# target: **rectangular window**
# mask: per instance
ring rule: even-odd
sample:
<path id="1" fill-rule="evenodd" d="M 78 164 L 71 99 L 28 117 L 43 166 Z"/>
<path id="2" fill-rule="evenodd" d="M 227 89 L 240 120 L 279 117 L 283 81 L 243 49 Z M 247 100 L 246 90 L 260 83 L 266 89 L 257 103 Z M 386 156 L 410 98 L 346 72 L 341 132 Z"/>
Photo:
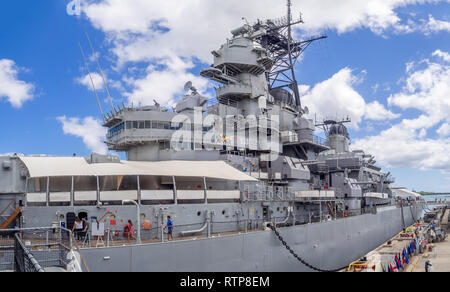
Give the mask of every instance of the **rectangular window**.
<path id="1" fill-rule="evenodd" d="M 151 121 L 145 121 L 145 127 L 146 129 L 150 129 L 151 127 Z"/>

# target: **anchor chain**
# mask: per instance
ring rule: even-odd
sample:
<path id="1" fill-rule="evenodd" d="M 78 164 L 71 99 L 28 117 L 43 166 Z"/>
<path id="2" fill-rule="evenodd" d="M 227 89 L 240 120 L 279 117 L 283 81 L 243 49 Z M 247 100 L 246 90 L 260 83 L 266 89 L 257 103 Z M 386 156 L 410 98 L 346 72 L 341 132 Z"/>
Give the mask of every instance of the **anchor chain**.
<path id="1" fill-rule="evenodd" d="M 319 272 L 337 272 L 341 270 L 346 268 L 347 267 L 338 268 L 340 269 L 330 270 L 326 270 L 318 268 L 310 264 L 303 259 L 292 250 L 288 245 L 284 239 L 276 229 L 274 226 L 270 226 L 270 227 L 280 241 L 287 250 L 299 261 L 304 265 L 313 270 Z"/>

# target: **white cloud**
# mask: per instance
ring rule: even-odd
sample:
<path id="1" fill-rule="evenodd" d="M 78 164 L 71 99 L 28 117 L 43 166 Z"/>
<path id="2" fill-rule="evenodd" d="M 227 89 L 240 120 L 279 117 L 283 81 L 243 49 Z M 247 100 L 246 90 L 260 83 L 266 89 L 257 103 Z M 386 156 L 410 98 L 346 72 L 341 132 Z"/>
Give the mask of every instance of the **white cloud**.
<path id="1" fill-rule="evenodd" d="M 366 105 L 366 112 L 364 117 L 367 119 L 378 121 L 386 120 L 390 120 L 398 118 L 402 115 L 398 114 L 395 114 L 385 108 L 382 104 L 377 101 L 372 102 Z"/>
<path id="2" fill-rule="evenodd" d="M 446 123 L 444 123 L 437 131 L 438 134 L 442 137 L 446 137 L 450 135 L 450 124 Z"/>
<path id="3" fill-rule="evenodd" d="M 400 23 L 394 25 L 394 33 L 400 34 L 409 33 L 419 32 L 425 35 L 430 35 L 435 33 L 444 32 L 450 32 L 450 22 L 442 20 L 436 20 L 432 15 L 428 15 L 428 19 L 420 19 L 416 21 L 412 19 L 407 19 L 406 24 Z M 415 17 L 415 15 L 412 16 Z"/>
<path id="4" fill-rule="evenodd" d="M 450 54 L 446 52 L 444 52 L 440 50 L 436 50 L 432 55 L 436 57 L 438 57 L 447 62 L 450 62 Z"/>
<path id="5" fill-rule="evenodd" d="M 151 65 L 147 69 L 146 76 L 139 79 L 127 79 L 126 82 L 132 85 L 133 91 L 125 94 L 129 97 L 129 102 L 135 105 L 140 104 L 145 105 L 152 104 L 154 100 L 163 105 L 172 106 L 176 104 L 175 96 L 181 96 L 184 92 L 184 84 L 188 81 L 192 81 L 194 85 L 200 92 L 204 92 L 206 89 L 208 84 L 207 80 L 199 77 L 187 72 L 190 68 L 194 67 L 193 63 L 180 59 L 182 58 L 172 57 L 161 61 L 164 65 L 162 69 L 158 69 Z"/>
<path id="6" fill-rule="evenodd" d="M 85 0 L 84 13 L 94 26 L 108 33 L 113 39 L 116 45 L 116 54 L 124 60 L 140 60 L 158 57 L 167 52 L 186 57 L 196 56 L 205 61 L 209 61 L 209 52 L 226 38 L 230 36 L 230 30 L 243 24 L 242 17 L 246 17 L 250 21 L 265 18 L 277 18 L 285 15 L 286 10 L 285 1 L 262 0 L 230 0 L 226 1 L 216 0 L 168 0 L 159 2 L 146 0 L 113 0 L 91 1 Z M 353 0 L 303 0 L 293 2 L 294 15 L 298 12 L 302 12 L 305 23 L 301 28 L 310 32 L 315 32 L 325 29 L 336 29 L 340 34 L 360 28 L 368 28 L 377 33 L 382 33 L 388 29 L 405 30 L 404 26 L 395 10 L 409 5 L 444 2 L 440 0 L 369 0 L 365 1 Z M 435 23 L 430 26 L 435 27 Z"/>
<path id="7" fill-rule="evenodd" d="M 443 31 L 450 32 L 450 22 L 441 20 L 437 20 L 431 15 L 429 15 L 429 17 L 428 21 L 426 25 L 422 26 L 421 30 L 426 34 L 434 33 Z"/>
<path id="8" fill-rule="evenodd" d="M 388 167 L 407 168 L 417 168 L 425 170 L 433 169 L 444 170 L 450 170 L 450 143 L 450 139 L 427 139 L 423 136 L 422 129 L 418 131 L 408 126 L 409 120 L 404 120 L 399 124 L 395 125 L 387 130 L 382 132 L 378 136 L 367 137 L 355 140 L 352 145 L 352 149 L 363 149 L 369 153 L 374 154 L 378 162 Z"/>
<path id="9" fill-rule="evenodd" d="M 388 104 L 399 107 L 403 109 L 416 109 L 426 114 L 431 122 L 428 126 L 433 126 L 444 120 L 450 123 L 450 65 L 442 63 L 432 62 L 428 60 L 422 60 L 421 62 L 417 62 L 415 66 L 425 66 L 424 68 L 412 70 L 408 74 L 405 85 L 402 91 L 389 97 Z M 444 56 L 447 53 L 441 52 Z"/>
<path id="10" fill-rule="evenodd" d="M 388 100 L 390 104 L 405 109 L 417 109 L 421 114 L 414 119 L 406 119 L 375 136 L 365 137 L 354 141 L 352 149 L 363 149 L 376 155 L 378 162 L 389 167 L 406 167 L 419 168 L 425 170 L 434 169 L 450 172 L 450 140 L 448 136 L 450 132 L 450 114 L 450 66 L 442 63 L 434 63 L 427 60 L 423 60 L 414 64 L 407 73 L 404 88 L 398 93 L 391 96 Z M 440 124 L 443 123 L 437 132 L 441 137 L 434 139 L 427 137 L 430 129 Z M 418 65 L 424 65 L 424 68 L 417 68 Z M 443 55 L 448 54 L 442 51 Z"/>
<path id="11" fill-rule="evenodd" d="M 329 79 L 317 84 L 312 88 L 300 86 L 300 91 L 305 96 L 302 96 L 302 103 L 309 108 L 311 114 L 320 114 L 319 119 L 332 117 L 339 119 L 348 116 L 350 117 L 356 126 L 360 123 L 365 112 L 365 102 L 362 96 L 352 88 L 353 84 L 358 83 L 358 78 L 354 76 L 352 70 L 348 68 L 344 68 L 334 75 Z"/>
<path id="12" fill-rule="evenodd" d="M 302 97 L 302 103 L 308 107 L 312 115 L 317 114 L 319 119 L 326 118 L 334 118 L 341 119 L 348 116 L 352 119 L 353 127 L 357 128 L 360 123 L 363 119 L 374 120 L 388 120 L 396 118 L 400 116 L 387 110 L 382 104 L 377 101 L 367 104 L 363 97 L 354 89 L 354 85 L 359 84 L 362 80 L 361 76 L 356 76 L 350 68 L 344 68 L 338 72 L 329 79 L 317 84 L 313 88 L 303 85 L 299 87 Z"/>
<path id="13" fill-rule="evenodd" d="M 127 63 L 149 66 L 145 76 L 137 78 L 135 74 L 129 73 L 123 78 L 133 90 L 124 94 L 129 97 L 129 102 L 151 102 L 154 96 L 169 103 L 176 99 L 174 94 L 180 93 L 180 89 L 183 83 L 194 78 L 190 72 L 192 66 L 185 66 L 179 70 L 172 70 L 167 63 L 180 58 L 186 64 L 202 62 L 208 64 L 212 61 L 211 51 L 218 48 L 231 35 L 230 31 L 244 24 L 242 17 L 246 17 L 251 22 L 261 19 L 283 17 L 286 12 L 286 1 L 260 0 L 227 0 L 168 0 L 164 1 L 148 0 L 84 0 L 83 11 L 85 17 L 97 28 L 105 32 L 117 62 L 117 69 L 122 70 Z M 302 12 L 305 23 L 298 27 L 307 34 L 316 33 L 325 29 L 336 29 L 340 34 L 360 28 L 367 28 L 380 34 L 390 29 L 399 30 L 401 20 L 395 10 L 409 5 L 442 2 L 438 0 L 370 0 L 366 1 L 354 0 L 303 0 L 293 2 L 293 15 L 298 18 L 297 12 Z M 202 86 L 203 82 L 199 79 L 193 80 Z"/>
<path id="14" fill-rule="evenodd" d="M 63 130 L 66 135 L 72 135 L 81 138 L 88 149 L 93 152 L 101 154 L 107 154 L 108 152 L 106 145 L 102 141 L 106 134 L 106 129 L 102 127 L 100 122 L 92 117 L 86 117 L 82 119 L 78 118 L 68 118 L 65 116 L 56 118 L 61 122 L 63 126 Z"/>
<path id="15" fill-rule="evenodd" d="M 103 91 L 104 89 L 103 79 L 102 78 L 100 74 L 96 73 L 91 73 L 91 76 L 88 74 L 82 77 L 76 78 L 75 81 L 79 84 L 84 85 L 88 90 L 93 91 L 92 84 L 93 81 L 96 90 L 99 91 Z M 92 80 L 91 82 L 91 78 L 92 76 Z"/>
<path id="16" fill-rule="evenodd" d="M 16 65 L 14 61 L 6 59 L 0 59 L 0 98 L 6 98 L 11 105 L 16 108 L 22 107 L 23 103 L 27 101 L 32 100 L 34 97 L 33 93 L 34 89 L 33 85 L 25 82 L 18 79 L 18 75 L 20 70 Z"/>

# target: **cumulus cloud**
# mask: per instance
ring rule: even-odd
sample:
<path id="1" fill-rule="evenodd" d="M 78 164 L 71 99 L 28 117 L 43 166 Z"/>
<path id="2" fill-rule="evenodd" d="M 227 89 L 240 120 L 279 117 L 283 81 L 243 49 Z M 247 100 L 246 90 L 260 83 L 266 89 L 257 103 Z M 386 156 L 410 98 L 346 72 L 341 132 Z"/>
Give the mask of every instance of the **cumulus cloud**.
<path id="1" fill-rule="evenodd" d="M 450 139 L 428 139 L 423 136 L 422 132 L 424 129 L 419 130 L 411 128 L 409 125 L 410 120 L 403 120 L 402 122 L 382 132 L 378 136 L 367 137 L 353 141 L 352 149 L 362 149 L 376 156 L 378 162 L 388 167 L 411 168 L 417 168 L 425 170 L 435 169 L 442 170 L 450 170 L 450 156 L 447 154 L 450 150 Z"/>
<path id="2" fill-rule="evenodd" d="M 20 70 L 16 65 L 14 61 L 6 59 L 0 59 L 0 99 L 5 98 L 13 107 L 18 108 L 22 107 L 23 103 L 30 100 L 34 99 L 34 85 L 18 79 L 18 75 Z"/>
<path id="3" fill-rule="evenodd" d="M 446 62 L 450 62 L 450 54 L 446 52 L 444 52 L 440 50 L 436 50 L 432 55 L 436 57 L 438 57 L 445 61 Z"/>
<path id="4" fill-rule="evenodd" d="M 236 0 L 223 1 L 219 0 L 190 0 L 182 1 L 176 0 L 158 1 L 140 0 L 109 0 L 93 1 L 85 0 L 83 11 L 85 15 L 92 23 L 96 27 L 108 33 L 112 38 L 115 44 L 115 52 L 122 61 L 133 61 L 165 56 L 168 52 L 185 57 L 195 56 L 206 62 L 210 60 L 209 52 L 213 49 L 212 45 L 217 45 L 230 35 L 230 30 L 243 24 L 242 17 L 246 17 L 250 21 L 263 18 L 277 18 L 285 15 L 286 11 L 285 1 L 262 0 L 248 0 L 244 1 Z M 404 25 L 395 10 L 409 5 L 444 2 L 440 0 L 369 0 L 365 1 L 351 0 L 303 0 L 293 2 L 293 11 L 302 12 L 305 23 L 300 29 L 309 32 L 315 32 L 326 29 L 336 29 L 340 34 L 360 28 L 367 28 L 377 33 L 381 33 L 389 29 L 401 30 Z M 429 24 L 433 27 L 440 26 L 435 24 Z"/>
<path id="5" fill-rule="evenodd" d="M 443 31 L 450 32 L 450 22 L 436 19 L 431 15 L 429 15 L 429 17 L 428 21 L 421 29 L 425 34 L 429 34 Z"/>
<path id="6" fill-rule="evenodd" d="M 426 170 L 437 169 L 446 172 L 450 171 L 450 140 L 448 136 L 450 132 L 450 114 L 450 66 L 444 63 L 432 62 L 428 60 L 421 60 L 420 62 L 416 62 L 409 68 L 403 89 L 398 93 L 391 95 L 388 100 L 390 104 L 405 109 L 417 109 L 421 114 L 413 119 L 406 119 L 375 136 L 362 138 L 353 142 L 353 149 L 363 149 L 376 155 L 379 162 L 390 167 L 412 167 Z M 438 126 L 437 132 L 441 137 L 434 139 L 428 137 L 431 128 Z M 435 53 L 440 52 L 445 56 L 447 52 L 436 51 L 433 55 L 440 55 Z"/>
<path id="7" fill-rule="evenodd" d="M 92 117 L 86 117 L 82 119 L 78 118 L 68 118 L 65 116 L 63 116 L 56 118 L 62 123 L 64 134 L 68 135 L 72 135 L 81 138 L 88 149 L 93 152 L 101 154 L 107 154 L 108 152 L 106 145 L 102 142 L 106 134 L 106 129 L 102 127 L 100 122 Z"/>
<path id="8" fill-rule="evenodd" d="M 426 114 L 432 121 L 431 126 L 436 125 L 439 121 L 444 120 L 450 122 L 450 92 L 450 65 L 444 63 L 434 62 L 426 59 L 413 64 L 415 69 L 410 69 L 404 86 L 402 91 L 389 97 L 388 104 L 399 107 L 403 109 L 416 109 Z M 435 51 L 440 53 L 445 56 L 446 52 Z"/>
<path id="9" fill-rule="evenodd" d="M 337 118 L 341 118 L 345 116 L 349 116 L 356 126 L 360 123 L 365 112 L 365 103 L 364 99 L 353 87 L 354 84 L 358 82 L 358 78 L 353 74 L 352 70 L 348 68 L 344 68 L 335 74 L 329 79 L 317 84 L 312 88 L 306 86 L 300 86 L 300 91 L 303 95 L 302 98 L 303 104 L 307 106 L 312 114 L 320 114 L 322 118 L 328 118 L 332 117 Z"/>
<path id="10" fill-rule="evenodd" d="M 129 101 L 136 105 L 141 104 L 146 105 L 150 104 L 155 100 L 162 105 L 175 106 L 176 96 L 181 96 L 184 92 L 184 84 L 188 81 L 192 81 L 194 85 L 200 92 L 203 92 L 207 89 L 208 81 L 204 79 L 187 72 L 191 68 L 195 65 L 192 62 L 184 60 L 178 57 L 171 57 L 161 61 L 162 67 L 157 68 L 151 65 L 147 68 L 145 76 L 142 78 L 135 79 L 131 78 L 126 80 L 133 88 L 131 92 L 126 93 L 129 99 Z"/>
<path id="11" fill-rule="evenodd" d="M 94 83 L 94 86 L 97 91 L 101 91 L 104 90 L 103 81 L 101 75 L 97 73 L 91 73 L 91 76 L 88 74 L 82 77 L 76 78 L 75 81 L 79 84 L 84 85 L 88 90 L 93 91 L 92 82 Z M 92 76 L 92 80 L 91 82 L 91 78 Z"/>
<path id="12" fill-rule="evenodd" d="M 408 19 L 405 23 L 400 23 L 396 24 L 393 28 L 393 32 L 397 34 L 413 33 L 416 32 L 422 33 L 425 35 L 429 35 L 441 32 L 450 32 L 450 22 L 442 20 L 435 19 L 432 15 L 428 15 L 428 19 L 420 19 L 417 21 L 412 19 Z"/>
<path id="13" fill-rule="evenodd" d="M 344 68 L 335 74 L 329 79 L 317 84 L 312 88 L 308 86 L 302 85 L 299 88 L 302 95 L 302 102 L 310 109 L 310 113 L 317 116 L 319 119 L 334 118 L 341 119 L 348 116 L 352 119 L 353 127 L 357 128 L 363 119 L 373 120 L 377 121 L 394 119 L 400 116 L 391 112 L 385 108 L 382 104 L 377 101 L 367 104 L 365 100 L 353 87 L 361 82 L 363 77 L 355 75 L 353 71 L 349 68 Z"/>
<path id="14" fill-rule="evenodd" d="M 226 1 L 216 0 L 168 0 L 164 1 L 148 0 L 83 0 L 83 15 L 98 29 L 106 34 L 119 70 L 129 63 L 142 65 L 147 63 L 148 69 L 144 77 L 130 74 L 124 78 L 133 91 L 126 93 L 130 102 L 148 102 L 155 95 L 162 100 L 170 102 L 178 98 L 173 94 L 178 93 L 182 83 L 194 77 L 190 74 L 192 66 L 187 66 L 177 71 L 171 70 L 167 63 L 178 57 L 187 64 L 201 62 L 208 65 L 212 58 L 210 53 L 231 36 L 231 30 L 244 24 L 243 16 L 250 22 L 266 18 L 276 18 L 286 15 L 286 1 L 260 0 L 230 0 Z M 366 1 L 352 0 L 303 0 L 293 2 L 293 15 L 297 18 L 297 12 L 302 12 L 305 23 L 299 26 L 298 34 L 314 34 L 329 28 L 343 33 L 366 27 L 379 35 L 390 30 L 400 31 L 405 26 L 395 10 L 410 5 L 441 2 L 446 0 L 370 0 Z M 171 80 L 175 89 L 164 82 Z M 198 87 L 202 86 L 203 82 L 197 79 Z"/>
<path id="15" fill-rule="evenodd" d="M 398 118 L 402 115 L 399 114 L 395 114 L 388 110 L 380 103 L 377 101 L 372 102 L 366 105 L 365 114 L 364 118 L 371 120 L 379 121 L 386 120 L 390 120 Z"/>
<path id="16" fill-rule="evenodd" d="M 444 123 L 437 131 L 438 134 L 442 137 L 446 137 L 450 135 L 450 125 L 448 123 Z"/>

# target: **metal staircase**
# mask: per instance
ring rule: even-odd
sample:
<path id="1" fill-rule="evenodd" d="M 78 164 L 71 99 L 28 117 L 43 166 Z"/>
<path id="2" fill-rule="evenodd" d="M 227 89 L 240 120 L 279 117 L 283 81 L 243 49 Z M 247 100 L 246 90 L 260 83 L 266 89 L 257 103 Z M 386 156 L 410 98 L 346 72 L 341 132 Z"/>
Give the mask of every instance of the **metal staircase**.
<path id="1" fill-rule="evenodd" d="M 18 207 L 17 207 L 11 215 L 7 218 L 5 222 L 4 221 L 0 227 L 0 230 L 5 229 L 13 222 L 21 212 L 22 211 L 22 207 L 20 206 Z M 13 204 L 11 202 L 6 209 L 1 212 L 3 212 Z"/>

